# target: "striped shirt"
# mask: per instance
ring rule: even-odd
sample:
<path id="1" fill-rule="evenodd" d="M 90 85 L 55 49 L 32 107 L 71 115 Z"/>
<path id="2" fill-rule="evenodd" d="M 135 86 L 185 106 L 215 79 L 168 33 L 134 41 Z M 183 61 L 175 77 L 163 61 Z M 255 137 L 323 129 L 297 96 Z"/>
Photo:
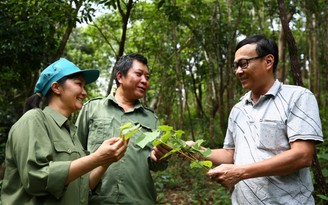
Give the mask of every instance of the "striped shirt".
<path id="1" fill-rule="evenodd" d="M 234 164 L 239 165 L 248 164 L 265 160 L 290 149 L 290 143 L 299 140 L 312 140 L 319 142 L 323 142 L 323 135 L 317 102 L 315 96 L 307 89 L 299 86 L 285 85 L 277 80 L 271 88 L 265 95 L 261 96 L 257 103 L 253 103 L 251 99 L 251 90 L 233 108 L 229 117 L 228 128 L 224 143 L 224 149 L 235 149 Z M 289 175 L 281 176 L 260 177 L 243 180 L 236 184 L 232 196 L 232 204 L 314 204 L 314 200 L 312 196 L 313 186 L 310 173 L 310 169 L 307 167 Z"/>

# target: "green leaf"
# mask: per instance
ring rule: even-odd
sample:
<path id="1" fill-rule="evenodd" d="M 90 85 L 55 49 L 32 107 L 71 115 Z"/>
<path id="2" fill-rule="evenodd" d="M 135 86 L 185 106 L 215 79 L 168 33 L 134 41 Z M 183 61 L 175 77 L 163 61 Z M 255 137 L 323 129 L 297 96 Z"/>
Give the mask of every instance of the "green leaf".
<path id="1" fill-rule="evenodd" d="M 196 161 L 192 161 L 190 164 L 190 167 L 191 169 L 196 168 L 202 168 L 202 166 L 199 162 L 195 160 Z"/>
<path id="2" fill-rule="evenodd" d="M 156 130 L 152 132 L 146 132 L 142 134 L 144 135 L 142 135 L 136 139 L 136 143 L 139 147 L 143 148 L 149 143 L 156 139 L 158 137 L 159 137 L 161 132 L 157 130 Z"/>
<path id="3" fill-rule="evenodd" d="M 133 130 L 124 135 L 124 139 L 127 140 L 132 136 L 140 130 L 138 129 L 134 129 L 136 130 Z"/>
<path id="4" fill-rule="evenodd" d="M 155 139 L 152 143 L 153 146 L 157 146 L 163 143 L 160 139 Z"/>
<path id="5" fill-rule="evenodd" d="M 165 143 L 169 140 L 169 137 L 170 139 L 172 135 L 171 132 L 164 132 L 166 133 L 161 136 L 161 140 L 164 144 Z"/>
<path id="6" fill-rule="evenodd" d="M 181 150 L 181 148 L 175 148 L 177 149 L 173 149 L 165 154 L 165 155 L 160 158 L 161 159 L 163 159 Z"/>
<path id="7" fill-rule="evenodd" d="M 328 160 L 328 154 L 326 153 L 322 154 L 318 154 L 318 158 L 321 159 Z"/>
<path id="8" fill-rule="evenodd" d="M 317 196 L 322 199 L 326 201 L 328 201 L 328 196 L 323 195 L 319 194 Z"/>
<path id="9" fill-rule="evenodd" d="M 127 123 L 121 126 L 120 128 L 121 132 L 122 130 L 127 128 L 131 126 L 133 124 L 131 122 L 127 122 Z"/>
<path id="10" fill-rule="evenodd" d="M 213 165 L 211 161 L 199 161 L 199 163 L 203 166 L 208 167 L 206 168 L 211 168 Z"/>
<path id="11" fill-rule="evenodd" d="M 207 148 L 206 150 L 201 150 L 200 153 L 201 153 L 203 157 L 207 157 L 211 155 L 212 153 L 211 149 Z"/>
<path id="12" fill-rule="evenodd" d="M 124 136 L 124 140 L 127 140 L 141 129 L 140 126 L 140 124 L 134 125 L 130 122 L 129 122 L 125 124 L 120 127 L 120 135 L 121 137 Z"/>
<path id="13" fill-rule="evenodd" d="M 127 135 L 127 134 L 136 130 L 137 131 L 139 131 L 140 127 L 140 124 L 130 127 L 123 128 L 121 131 L 121 135 Z"/>
<path id="14" fill-rule="evenodd" d="M 177 139 L 175 140 L 176 144 L 177 144 L 184 148 L 187 146 L 189 148 L 191 147 L 187 145 L 186 142 L 180 139 Z"/>
<path id="15" fill-rule="evenodd" d="M 201 146 L 201 144 L 205 141 L 203 139 L 199 139 L 199 141 L 198 139 L 192 147 L 197 150 L 199 150 Z"/>
<path id="16" fill-rule="evenodd" d="M 165 125 L 162 125 L 158 126 L 158 128 L 159 130 L 165 132 L 174 130 L 173 129 L 173 127 Z"/>
<path id="17" fill-rule="evenodd" d="M 180 130 L 177 130 L 176 133 L 176 138 L 180 139 L 183 134 L 184 134 L 184 131 Z"/>

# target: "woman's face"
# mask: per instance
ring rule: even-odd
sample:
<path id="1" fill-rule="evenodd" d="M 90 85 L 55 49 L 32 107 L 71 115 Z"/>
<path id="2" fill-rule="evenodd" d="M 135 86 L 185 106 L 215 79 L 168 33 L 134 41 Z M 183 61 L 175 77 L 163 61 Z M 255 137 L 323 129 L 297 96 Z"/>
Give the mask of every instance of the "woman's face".
<path id="1" fill-rule="evenodd" d="M 87 95 L 87 93 L 85 89 L 85 81 L 81 74 L 80 76 L 71 79 L 67 79 L 60 87 L 61 87 L 61 94 L 60 96 L 62 103 L 63 108 L 67 110 L 68 112 L 72 113 L 81 109 L 83 105 L 83 102 Z"/>

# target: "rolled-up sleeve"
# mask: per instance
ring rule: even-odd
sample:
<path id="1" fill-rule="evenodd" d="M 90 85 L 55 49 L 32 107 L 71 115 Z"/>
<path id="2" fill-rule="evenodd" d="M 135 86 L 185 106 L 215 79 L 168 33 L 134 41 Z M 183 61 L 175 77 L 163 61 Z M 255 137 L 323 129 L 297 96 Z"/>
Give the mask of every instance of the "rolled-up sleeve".
<path id="1" fill-rule="evenodd" d="M 50 162 L 49 167 L 49 173 L 48 177 L 46 190 L 57 198 L 60 198 L 65 190 L 65 182 L 69 172 L 71 162 L 69 161 L 60 161 L 58 162 Z"/>

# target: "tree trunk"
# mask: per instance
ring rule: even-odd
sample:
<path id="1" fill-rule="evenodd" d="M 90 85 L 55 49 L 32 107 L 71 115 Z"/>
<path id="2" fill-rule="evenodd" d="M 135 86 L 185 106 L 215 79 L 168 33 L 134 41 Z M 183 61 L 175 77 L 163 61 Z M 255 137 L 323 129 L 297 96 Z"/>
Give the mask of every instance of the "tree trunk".
<path id="1" fill-rule="evenodd" d="M 279 14 L 284 32 L 288 45 L 291 64 L 292 72 L 293 79 L 296 85 L 304 86 L 302 81 L 300 68 L 297 55 L 297 50 L 295 40 L 289 27 L 286 14 L 284 0 L 278 0 L 279 8 L 280 13 Z M 319 193 L 323 194 L 327 196 L 328 192 L 327 184 L 326 184 L 324 176 L 323 176 L 319 161 L 317 155 L 317 151 L 316 151 L 313 157 L 313 161 L 312 168 L 315 180 L 316 181 L 319 192 Z"/>
<path id="2" fill-rule="evenodd" d="M 286 42 L 284 34 L 284 31 L 282 27 L 281 27 L 279 35 L 278 47 L 279 53 L 279 61 L 281 62 L 277 70 L 277 77 L 280 81 L 285 82 L 287 76 L 286 59 L 286 51 L 285 53 L 286 47 Z M 292 17 L 292 14 L 288 14 L 287 19 L 287 20 L 289 23 Z"/>
<path id="3" fill-rule="evenodd" d="M 214 135 L 214 116 L 213 112 L 214 108 L 214 99 L 213 99 L 215 95 L 214 90 L 214 73 L 213 69 L 214 65 L 213 61 L 209 54 L 205 51 L 205 55 L 209 66 L 209 75 L 208 88 L 208 92 L 209 112 L 209 134 L 210 144 L 213 145 L 214 143 L 213 137 Z"/>
<path id="4" fill-rule="evenodd" d="M 81 1 L 75 1 L 75 4 L 76 8 L 75 8 L 73 13 L 72 16 L 69 17 L 68 20 L 67 26 L 64 34 L 62 38 L 58 48 L 54 56 L 52 56 L 51 61 L 52 62 L 56 61 L 57 60 L 61 57 L 64 52 L 64 50 L 68 41 L 69 37 L 72 32 L 73 29 L 76 25 L 76 19 L 79 11 L 83 3 L 83 0 Z M 74 18 L 74 22 L 73 20 Z"/>
<path id="5" fill-rule="evenodd" d="M 303 86 L 303 82 L 302 82 L 300 66 L 298 58 L 296 43 L 292 33 L 289 27 L 287 15 L 285 8 L 284 0 L 278 0 L 279 8 L 279 14 L 284 34 L 286 40 L 288 45 L 290 58 L 291 64 L 291 69 L 294 82 L 297 85 Z"/>
<path id="6" fill-rule="evenodd" d="M 115 67 L 119 59 L 123 54 L 125 49 L 125 45 L 127 28 L 128 23 L 134 4 L 133 0 L 129 0 L 127 4 L 126 5 L 126 12 L 125 14 L 120 4 L 120 0 L 117 0 L 117 7 L 119 11 L 122 18 L 122 33 L 121 38 L 119 44 L 119 51 L 117 52 L 116 61 L 113 67 L 112 68 L 111 75 L 107 89 L 107 95 L 110 94 L 111 90 L 112 90 L 113 84 L 115 77 Z"/>
<path id="7" fill-rule="evenodd" d="M 177 34 L 177 29 L 176 22 L 173 22 L 173 32 L 172 30 L 173 43 L 172 47 L 174 48 L 175 62 L 176 78 L 177 78 L 176 82 L 176 86 L 178 94 L 179 103 L 178 104 L 178 112 L 177 110 L 178 118 L 178 127 L 179 129 L 183 129 L 183 125 L 184 107 L 184 93 L 183 91 L 184 89 L 182 81 L 182 74 L 183 76 L 181 69 L 180 57 L 178 45 Z M 174 6 L 176 6 L 176 1 L 174 0 L 173 3 Z"/>

